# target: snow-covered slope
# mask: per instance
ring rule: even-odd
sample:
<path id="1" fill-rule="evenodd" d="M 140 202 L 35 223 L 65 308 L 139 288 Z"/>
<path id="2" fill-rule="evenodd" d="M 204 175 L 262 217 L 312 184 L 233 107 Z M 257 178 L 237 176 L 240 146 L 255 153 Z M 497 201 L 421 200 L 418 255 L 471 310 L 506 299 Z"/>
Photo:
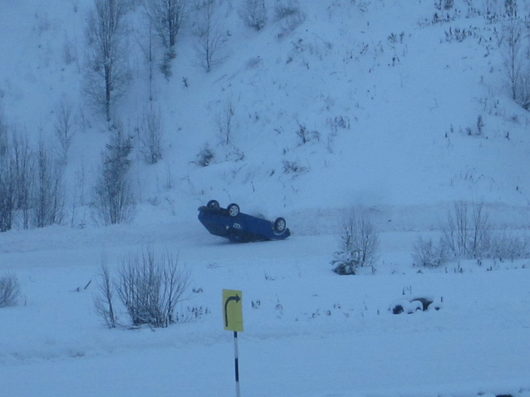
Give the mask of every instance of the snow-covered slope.
<path id="1" fill-rule="evenodd" d="M 239 4 L 225 1 L 220 3 L 220 24 L 230 35 L 222 51 L 223 61 L 208 74 L 200 67 L 195 36 L 189 23 L 181 33 L 169 81 L 155 68 L 153 104 L 148 103 L 147 68 L 140 47 L 147 40 L 140 7 L 134 7 L 130 18 L 129 63 L 133 78 L 124 97 L 117 104 L 117 117 L 131 132 L 146 108 L 152 106 L 161 115 L 165 141 L 163 162 L 150 167 L 137 160 L 136 177 L 139 197 L 148 216 L 157 210 L 165 217 L 172 212 L 168 201 L 188 210 L 212 197 L 222 201 L 240 201 L 245 208 L 251 206 L 289 213 L 305 209 L 384 205 L 435 205 L 455 200 L 478 201 L 524 207 L 528 204 L 527 162 L 530 144 L 526 128 L 528 115 L 510 100 L 501 50 L 497 47 L 500 22 L 490 23 L 483 17 L 470 15 L 463 1 L 455 4 L 461 12 L 450 22 L 431 23 L 435 10 L 432 1 L 405 2 L 393 1 L 353 2 L 341 1 L 301 2 L 300 25 L 275 20 L 271 1 L 269 23 L 258 33 L 245 26 L 238 15 Z M 10 124 L 34 137 L 52 138 L 54 112 L 63 97 L 75 105 L 79 132 L 70 153 L 68 185 L 72 191 L 81 169 L 86 173 L 88 197 L 106 137 L 101 115 L 91 108 L 82 90 L 86 45 L 84 34 L 90 1 L 53 1 L 45 3 L 25 1 L 4 7 L 0 45 L 2 52 L 0 89 L 4 111 Z M 216 154 L 212 164 L 203 169 L 194 162 L 206 144 Z M 223 144 L 219 124 L 226 119 L 229 104 L 232 108 L 230 144 Z M 465 30 L 464 40 L 456 40 L 455 29 Z M 308 142 L 304 143 L 297 133 L 304 129 Z M 480 136 L 476 136 L 479 116 L 482 121 Z"/>

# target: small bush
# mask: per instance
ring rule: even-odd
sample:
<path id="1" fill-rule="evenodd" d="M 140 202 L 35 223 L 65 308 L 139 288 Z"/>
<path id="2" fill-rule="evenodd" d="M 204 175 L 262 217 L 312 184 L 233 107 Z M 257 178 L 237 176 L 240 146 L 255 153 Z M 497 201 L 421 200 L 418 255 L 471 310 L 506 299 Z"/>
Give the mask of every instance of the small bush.
<path id="1" fill-rule="evenodd" d="M 282 165 L 283 163 L 283 170 L 284 174 L 300 175 L 301 174 L 305 173 L 309 170 L 308 167 L 302 165 L 295 161 L 283 160 Z"/>
<path id="2" fill-rule="evenodd" d="M 440 243 L 435 245 L 431 239 L 425 240 L 419 237 L 414 245 L 412 257 L 413 255 L 414 265 L 424 267 L 431 267 L 433 268 L 441 266 L 447 262 L 447 255 L 444 248 L 444 245 Z"/>
<path id="3" fill-rule="evenodd" d="M 135 193 L 132 187 L 130 172 L 132 162 L 130 156 L 133 149 L 132 137 L 124 133 L 120 126 L 111 131 L 110 141 L 102 155 L 102 162 L 95 188 L 95 201 L 94 206 L 96 211 L 96 215 L 106 224 L 117 224 L 125 222 L 132 218 L 136 204 Z"/>
<path id="4" fill-rule="evenodd" d="M 243 7 L 240 12 L 241 17 L 247 26 L 256 30 L 259 31 L 263 29 L 267 21 L 267 12 L 264 0 L 246 0 Z"/>
<path id="5" fill-rule="evenodd" d="M 332 261 L 333 271 L 342 275 L 357 274 L 359 267 L 369 266 L 373 266 L 375 262 L 379 241 L 378 233 L 373 225 L 366 215 L 359 215 L 354 214 L 344 223 L 339 242 L 339 248 L 335 253 Z"/>
<path id="6" fill-rule="evenodd" d="M 299 139 L 299 145 L 303 145 L 307 143 L 316 141 L 317 143 L 320 139 L 320 134 L 318 131 L 314 130 L 308 130 L 304 124 L 298 123 L 299 125 L 297 131 L 296 129 L 296 134 Z"/>
<path id="7" fill-rule="evenodd" d="M 98 289 L 98 293 L 94 299 L 95 308 L 97 313 L 104 321 L 109 328 L 115 328 L 117 320 L 114 308 L 114 291 L 109 270 L 107 266 L 103 264 L 101 267 L 100 278 Z"/>
<path id="8" fill-rule="evenodd" d="M 464 202 L 458 202 L 454 204 L 453 210 L 448 212 L 447 222 L 442 229 L 443 233 L 442 244 L 445 250 L 455 258 L 478 259 L 487 256 L 490 246 L 491 237 L 489 217 L 482 203 L 470 205 Z"/>
<path id="9" fill-rule="evenodd" d="M 206 144 L 197 155 L 195 162 L 198 165 L 202 167 L 206 167 L 211 164 L 215 157 L 215 154 L 211 148 Z"/>
<path id="10" fill-rule="evenodd" d="M 144 160 L 148 164 L 155 164 L 161 160 L 163 156 L 162 154 L 163 140 L 163 130 L 161 124 L 160 114 L 153 111 L 147 111 L 144 115 L 142 120 L 138 124 L 135 129 L 138 140 L 138 149 Z"/>
<path id="11" fill-rule="evenodd" d="M 0 278 L 0 308 L 3 307 L 12 306 L 16 305 L 20 297 L 20 289 L 18 280 L 15 276 L 11 275 L 7 275 Z"/>
<path id="12" fill-rule="evenodd" d="M 512 261 L 514 260 L 528 257 L 530 255 L 528 242 L 526 239 L 510 235 L 504 233 L 504 234 L 495 235 L 491 240 L 490 255 L 493 258 L 501 260 L 508 260 Z"/>
<path id="13" fill-rule="evenodd" d="M 189 276 L 182 271 L 176 257 L 168 253 L 161 255 L 157 253 L 152 249 L 146 249 L 139 254 L 132 255 L 126 258 L 118 275 L 117 290 L 119 298 L 127 310 L 133 325 L 139 325 L 148 324 L 154 327 L 166 327 L 170 324 L 175 322 L 179 319 L 175 316 L 175 306 L 182 298 L 188 286 Z"/>
<path id="14" fill-rule="evenodd" d="M 415 266 L 436 267 L 442 265 L 450 259 L 487 259 L 512 260 L 525 258 L 530 255 L 529 243 L 527 239 L 503 233 L 493 232 L 489 220 L 489 216 L 482 203 L 469 204 L 462 202 L 457 202 L 447 216 L 447 222 L 442 227 L 442 237 L 437 245 L 431 241 L 420 238 L 415 243 L 412 254 Z"/>
<path id="15" fill-rule="evenodd" d="M 301 9 L 298 0 L 277 0 L 274 10 L 276 20 L 281 21 L 280 26 L 280 33 L 278 34 L 278 38 L 281 39 L 287 36 L 292 32 L 300 25 L 305 21 L 305 15 Z"/>
<path id="16" fill-rule="evenodd" d="M 280 20 L 294 16 L 300 13 L 300 6 L 298 0 L 277 0 L 274 9 L 275 19 Z"/>

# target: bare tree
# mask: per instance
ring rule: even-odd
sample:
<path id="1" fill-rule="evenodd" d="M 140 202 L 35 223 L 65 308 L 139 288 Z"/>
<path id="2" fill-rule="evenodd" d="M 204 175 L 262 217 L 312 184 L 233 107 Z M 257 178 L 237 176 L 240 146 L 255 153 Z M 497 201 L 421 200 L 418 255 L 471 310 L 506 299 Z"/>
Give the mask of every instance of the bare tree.
<path id="1" fill-rule="evenodd" d="M 0 118 L 0 232 L 4 232 L 10 230 L 13 224 L 13 213 L 15 205 L 15 191 L 16 187 L 13 172 L 12 162 L 10 156 L 7 135 L 7 126 L 2 126 L 2 121 Z M 5 128 L 4 132 L 1 128 Z"/>
<path id="2" fill-rule="evenodd" d="M 517 17 L 518 9 L 517 0 L 505 0 L 504 4 L 505 6 L 505 12 L 506 16 L 513 18 Z"/>
<path id="3" fill-rule="evenodd" d="M 15 131 L 12 135 L 10 150 L 11 152 L 12 172 L 15 185 L 15 196 L 14 201 L 15 209 L 19 211 L 22 218 L 21 220 L 23 229 L 28 229 L 30 225 L 32 185 L 34 178 L 34 157 L 30 147 L 26 136 L 20 134 Z"/>
<path id="4" fill-rule="evenodd" d="M 144 60 L 146 64 L 148 87 L 149 96 L 148 97 L 150 104 L 153 100 L 154 67 L 155 59 L 156 59 L 155 52 L 153 44 L 153 27 L 151 21 L 148 22 L 147 28 L 141 35 L 141 39 L 138 40 L 138 44 L 144 56 Z M 162 64 L 161 71 L 168 77 L 165 73 L 169 73 L 169 69 L 165 70 Z"/>
<path id="5" fill-rule="evenodd" d="M 0 308 L 3 307 L 16 305 L 18 300 L 20 296 L 20 289 L 18 280 L 16 276 L 12 275 L 8 275 L 0 277 Z"/>
<path id="6" fill-rule="evenodd" d="M 218 19 L 216 15 L 216 0 L 199 0 L 196 5 L 198 13 L 198 20 L 195 32 L 198 38 L 198 44 L 197 49 L 201 64 L 208 74 L 213 68 L 224 59 L 222 52 L 227 40 L 226 34 L 221 31 L 218 26 Z"/>
<path id="7" fill-rule="evenodd" d="M 2 108 L 0 106 L 0 158 L 7 156 L 8 150 L 8 128 Z"/>
<path id="8" fill-rule="evenodd" d="M 145 161 L 149 164 L 155 164 L 162 159 L 162 132 L 160 116 L 156 111 L 149 111 L 144 114 L 143 118 L 136 127 L 137 136 L 139 144 L 139 150 Z"/>
<path id="9" fill-rule="evenodd" d="M 13 225 L 13 215 L 15 204 L 15 186 L 11 164 L 8 158 L 0 157 L 0 232 L 4 232 L 10 230 Z"/>
<path id="10" fill-rule="evenodd" d="M 527 109 L 530 105 L 530 77 L 527 71 L 526 58 L 528 49 L 527 42 L 527 37 L 526 30 L 522 22 L 517 18 L 510 18 L 503 27 L 503 35 L 502 40 L 503 44 L 504 60 L 512 98 L 515 102 Z"/>
<path id="11" fill-rule="evenodd" d="M 63 99 L 56 108 L 54 130 L 57 141 L 61 150 L 61 159 L 65 165 L 67 161 L 68 152 L 75 134 L 75 130 L 73 112 L 73 108 L 70 102 Z"/>
<path id="12" fill-rule="evenodd" d="M 15 187 L 12 169 L 12 164 L 9 151 L 8 129 L 7 124 L 4 120 L 2 109 L 0 107 L 0 232 L 4 232 L 12 228 L 15 194 Z"/>
<path id="13" fill-rule="evenodd" d="M 184 17 L 185 7 L 185 0 L 145 0 L 145 8 L 153 27 L 156 31 L 166 51 L 174 58 L 175 52 L 175 48 L 177 37 L 180 31 Z"/>
<path id="14" fill-rule="evenodd" d="M 86 86 L 86 91 L 97 105 L 103 107 L 107 121 L 111 121 L 111 109 L 116 99 L 123 92 L 128 79 L 126 60 L 127 53 L 124 46 L 125 32 L 125 17 L 127 10 L 127 0 L 94 0 L 94 10 L 89 14 L 87 29 L 88 49 L 88 66 Z"/>
<path id="15" fill-rule="evenodd" d="M 264 0 L 245 0 L 241 10 L 240 15 L 246 25 L 258 31 L 264 28 L 267 21 L 267 12 Z"/>
<path id="16" fill-rule="evenodd" d="M 41 141 L 36 154 L 35 180 L 32 199 L 33 203 L 33 224 L 37 227 L 43 227 L 62 222 L 64 204 L 64 192 L 62 186 L 62 170 L 50 155 L 50 151 L 46 148 L 45 144 Z"/>
<path id="17" fill-rule="evenodd" d="M 233 104 L 231 100 L 227 100 L 224 105 L 222 110 L 218 115 L 217 121 L 219 134 L 223 144 L 227 145 L 231 143 L 233 122 L 233 119 L 235 115 L 235 110 Z"/>
<path id="18" fill-rule="evenodd" d="M 106 145 L 106 149 L 102 157 L 102 165 L 95 191 L 96 195 L 95 206 L 98 214 L 105 224 L 115 224 L 124 222 L 129 220 L 135 205 L 134 195 L 131 186 L 129 175 L 131 163 L 129 156 L 132 150 L 132 138 L 124 133 L 121 127 L 113 128 L 110 143 Z"/>
<path id="19" fill-rule="evenodd" d="M 114 291 L 108 266 L 104 263 L 102 263 L 100 273 L 100 282 L 98 288 L 98 293 L 94 299 L 94 303 L 97 314 L 101 317 L 109 328 L 116 328 L 116 318 L 113 301 L 114 297 Z"/>

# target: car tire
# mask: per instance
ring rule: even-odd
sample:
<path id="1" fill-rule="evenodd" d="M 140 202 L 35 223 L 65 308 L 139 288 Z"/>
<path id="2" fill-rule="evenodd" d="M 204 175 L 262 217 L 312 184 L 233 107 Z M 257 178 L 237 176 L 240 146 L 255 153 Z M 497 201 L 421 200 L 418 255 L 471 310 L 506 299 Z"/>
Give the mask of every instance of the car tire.
<path id="1" fill-rule="evenodd" d="M 207 208 L 212 209 L 219 209 L 220 206 L 218 201 L 214 200 L 210 200 L 207 204 Z"/>
<path id="2" fill-rule="evenodd" d="M 274 231 L 277 233 L 283 233 L 286 229 L 286 222 L 284 218 L 280 217 L 276 219 L 274 223 Z"/>
<path id="3" fill-rule="evenodd" d="M 234 217 L 238 216 L 240 212 L 240 209 L 238 205 L 234 203 L 231 203 L 227 208 L 227 209 L 229 216 Z"/>

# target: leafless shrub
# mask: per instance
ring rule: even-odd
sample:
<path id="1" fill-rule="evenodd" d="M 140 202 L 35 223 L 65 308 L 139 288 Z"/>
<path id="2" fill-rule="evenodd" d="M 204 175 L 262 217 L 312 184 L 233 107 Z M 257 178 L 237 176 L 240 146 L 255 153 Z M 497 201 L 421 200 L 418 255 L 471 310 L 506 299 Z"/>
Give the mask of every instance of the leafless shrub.
<path id="1" fill-rule="evenodd" d="M 215 0 L 196 0 L 195 6 L 197 14 L 197 24 L 195 28 L 195 34 L 199 40 L 196 47 L 200 63 L 204 70 L 208 73 L 217 65 L 222 62 L 225 58 L 223 51 L 228 38 L 225 32 L 220 29 L 219 24 L 220 17 L 217 15 L 216 4 Z"/>
<path id="2" fill-rule="evenodd" d="M 149 82 L 151 88 L 152 80 L 152 74 L 153 56 L 151 38 L 151 29 L 156 32 L 164 49 L 163 59 L 160 66 L 161 71 L 168 80 L 172 74 L 171 67 L 171 62 L 176 56 L 176 45 L 178 36 L 185 18 L 186 10 L 186 0 L 144 0 L 144 7 L 149 19 L 149 44 L 147 53 L 149 61 L 150 78 Z"/>
<path id="3" fill-rule="evenodd" d="M 64 203 L 64 192 L 62 184 L 62 170 L 54 160 L 44 143 L 40 141 L 36 154 L 34 187 L 32 196 L 33 210 L 32 222 L 35 227 L 43 227 L 62 222 L 63 217 Z"/>
<path id="4" fill-rule="evenodd" d="M 473 204 L 470 211 L 470 205 L 464 202 L 455 203 L 452 211 L 449 211 L 447 218 L 447 223 L 442 229 L 443 234 L 442 243 L 447 250 L 456 258 L 481 258 L 487 255 L 491 238 L 489 219 L 488 215 L 484 209 L 483 203 Z"/>
<path id="5" fill-rule="evenodd" d="M 4 232 L 10 230 L 13 225 L 13 219 L 15 204 L 15 191 L 16 187 L 11 164 L 9 159 L 0 157 L 0 232 Z"/>
<path id="6" fill-rule="evenodd" d="M 264 28 L 267 21 L 267 12 L 264 0 L 245 0 L 242 8 L 240 11 L 240 15 L 245 24 L 249 27 L 259 31 Z"/>
<path id="7" fill-rule="evenodd" d="M 517 18 L 512 17 L 504 24 L 500 47 L 503 54 L 505 67 L 511 93 L 511 96 L 514 101 L 526 109 L 530 108 L 530 75 L 528 72 L 527 51 L 528 53 L 528 36 L 523 21 Z"/>
<path id="8" fill-rule="evenodd" d="M 177 257 L 169 253 L 161 255 L 148 248 L 137 254 L 131 255 L 125 259 L 119 274 L 117 286 L 118 295 L 121 301 L 126 308 L 133 325 L 149 324 L 154 327 L 165 327 L 178 320 L 175 316 L 175 305 L 181 301 L 188 286 L 189 276 L 181 269 Z"/>
<path id="9" fill-rule="evenodd" d="M 13 212 L 15 208 L 15 199 L 16 187 L 13 170 L 13 166 L 9 148 L 8 133 L 7 125 L 3 120 L 3 115 L 0 107 L 0 232 L 4 232 L 12 228 L 13 220 Z"/>
<path id="10" fill-rule="evenodd" d="M 128 221 L 131 217 L 135 207 L 135 198 L 130 181 L 129 173 L 131 164 L 129 157 L 132 150 L 132 138 L 124 133 L 120 126 L 112 131 L 110 143 L 106 145 L 106 149 L 102 156 L 102 164 L 100 173 L 95 190 L 95 207 L 97 216 L 106 224 L 116 224 Z"/>
<path id="11" fill-rule="evenodd" d="M 414 266 L 429 267 L 433 268 L 441 266 L 447 262 L 447 255 L 444 248 L 444 245 L 440 243 L 436 244 L 431 239 L 425 240 L 420 237 L 415 243 L 413 249 L 413 254 Z"/>
<path id="12" fill-rule="evenodd" d="M 68 152 L 75 134 L 75 130 L 73 110 L 71 103 L 65 100 L 62 100 L 57 107 L 55 113 L 55 117 L 54 132 L 61 151 L 61 157 L 64 164 L 66 164 Z"/>
<path id="13" fill-rule="evenodd" d="M 7 156 L 8 150 L 8 128 L 3 111 L 2 107 L 0 105 L 0 158 Z"/>
<path id="14" fill-rule="evenodd" d="M 274 10 L 276 20 L 280 21 L 280 33 L 278 34 L 278 38 L 283 38 L 288 35 L 304 22 L 305 18 L 305 15 L 301 9 L 298 0 L 277 0 Z"/>
<path id="15" fill-rule="evenodd" d="M 103 109 L 107 120 L 110 121 L 112 108 L 117 98 L 123 93 L 130 78 L 126 61 L 128 54 L 125 47 L 126 27 L 126 22 L 125 18 L 129 5 L 127 0 L 94 0 L 94 7 L 88 18 L 86 34 L 88 45 L 88 66 L 86 72 L 85 91 L 95 104 Z"/>
<path id="16" fill-rule="evenodd" d="M 20 297 L 20 288 L 18 280 L 16 276 L 12 275 L 8 275 L 0 277 L 0 308 L 3 307 L 12 306 L 16 305 Z"/>
<path id="17" fill-rule="evenodd" d="M 33 152 L 30 147 L 27 136 L 14 132 L 13 133 L 10 147 L 13 177 L 15 182 L 15 208 L 20 214 L 23 229 L 28 229 L 30 226 L 32 203 L 32 188 L 35 170 L 35 164 Z"/>
<path id="18" fill-rule="evenodd" d="M 194 163 L 202 167 L 206 167 L 211 164 L 215 157 L 215 153 L 207 143 L 199 152 Z"/>
<path id="19" fill-rule="evenodd" d="M 145 0 L 145 9 L 152 25 L 157 33 L 165 49 L 169 52 L 174 52 L 174 48 L 184 19 L 185 9 L 185 0 Z"/>
<path id="20" fill-rule="evenodd" d="M 116 328 L 116 316 L 114 308 L 114 291 L 109 270 L 105 263 L 101 265 L 100 277 L 97 294 L 94 299 L 94 303 L 96 312 L 103 320 L 109 328 Z"/>
<path id="21" fill-rule="evenodd" d="M 293 16 L 300 13 L 300 6 L 298 0 L 277 0 L 274 9 L 275 19 L 279 20 Z"/>
<path id="22" fill-rule="evenodd" d="M 149 111 L 144 115 L 142 120 L 136 128 L 139 145 L 139 150 L 146 163 L 151 164 L 155 164 L 162 159 L 162 130 L 160 116 L 157 112 Z"/>
<path id="23" fill-rule="evenodd" d="M 224 145 L 229 145 L 231 142 L 232 133 L 233 121 L 235 114 L 235 110 L 232 101 L 228 100 L 225 103 L 220 113 L 218 114 L 217 121 L 218 130 L 221 141 Z"/>
<path id="24" fill-rule="evenodd" d="M 355 274 L 360 267 L 371 266 L 375 264 L 379 242 L 378 234 L 374 226 L 366 214 L 360 214 L 354 213 L 344 222 L 339 240 L 339 248 L 334 254 L 332 262 L 333 270 L 340 275 Z"/>
<path id="25" fill-rule="evenodd" d="M 490 250 L 490 257 L 501 260 L 508 260 L 512 261 L 517 259 L 526 258 L 530 255 L 529 244 L 528 240 L 517 236 L 505 233 L 497 234 L 492 238 Z"/>
<path id="26" fill-rule="evenodd" d="M 300 142 L 300 145 L 303 145 L 307 143 L 316 141 L 317 143 L 320 139 L 320 134 L 318 131 L 314 130 L 310 130 L 303 124 L 299 122 L 298 123 L 298 129 L 296 130 L 296 134 Z"/>
<path id="27" fill-rule="evenodd" d="M 305 173 L 309 171 L 309 167 L 302 165 L 298 162 L 297 161 L 283 160 L 282 165 L 283 163 L 283 171 L 285 174 L 298 175 Z"/>

